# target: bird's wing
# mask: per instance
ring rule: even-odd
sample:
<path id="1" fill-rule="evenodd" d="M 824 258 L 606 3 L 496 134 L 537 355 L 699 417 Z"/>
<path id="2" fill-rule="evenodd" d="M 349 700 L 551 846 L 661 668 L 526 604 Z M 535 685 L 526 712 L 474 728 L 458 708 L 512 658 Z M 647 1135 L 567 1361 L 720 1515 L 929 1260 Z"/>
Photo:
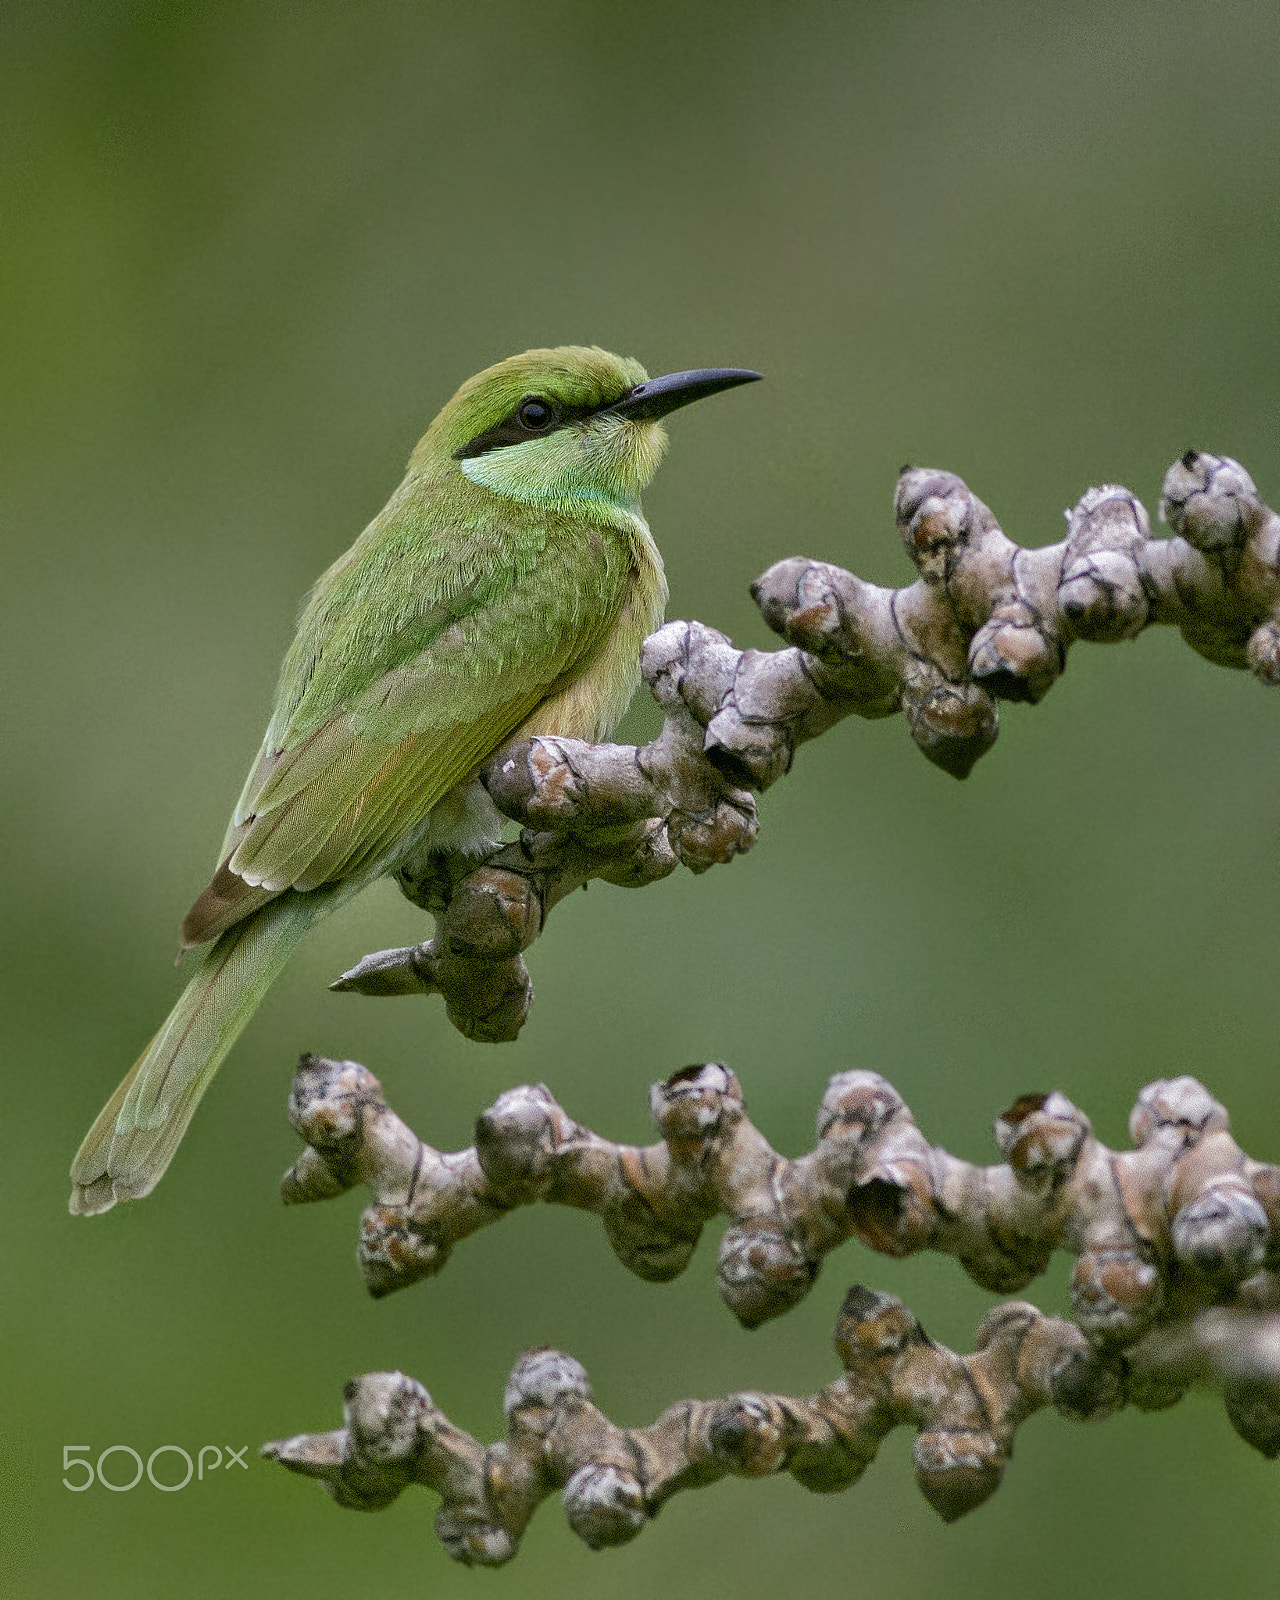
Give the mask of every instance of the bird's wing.
<path id="1" fill-rule="evenodd" d="M 534 563 L 507 563 L 495 551 L 476 565 L 474 547 L 467 548 L 472 567 L 460 580 L 443 554 L 434 571 L 419 558 L 420 605 L 412 609 L 399 594 L 393 624 L 364 648 L 381 669 L 353 691 L 351 625 L 330 595 L 314 598 L 308 613 L 327 607 L 332 616 L 304 620 L 282 677 L 280 706 L 233 818 L 218 871 L 183 923 L 184 944 L 203 943 L 286 888 L 311 889 L 378 868 L 435 804 L 528 719 L 541 702 L 585 669 L 609 636 L 628 588 L 628 564 L 614 539 L 555 538 L 552 526 Z M 314 689 L 325 675 L 344 690 L 330 709 L 316 703 Z"/>

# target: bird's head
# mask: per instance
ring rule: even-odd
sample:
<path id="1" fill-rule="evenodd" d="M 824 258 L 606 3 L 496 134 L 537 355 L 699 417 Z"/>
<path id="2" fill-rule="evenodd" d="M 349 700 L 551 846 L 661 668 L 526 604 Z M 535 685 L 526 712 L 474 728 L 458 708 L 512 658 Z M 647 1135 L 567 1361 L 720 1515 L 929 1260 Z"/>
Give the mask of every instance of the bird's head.
<path id="1" fill-rule="evenodd" d="M 468 379 L 435 419 L 414 454 L 411 465 L 458 471 L 473 483 L 512 498 L 534 504 L 602 500 L 616 505 L 633 506 L 658 467 L 667 442 L 660 418 L 699 398 L 757 379 L 760 374 L 739 369 L 701 369 L 650 380 L 640 363 L 591 346 L 531 350 L 501 362 Z"/>

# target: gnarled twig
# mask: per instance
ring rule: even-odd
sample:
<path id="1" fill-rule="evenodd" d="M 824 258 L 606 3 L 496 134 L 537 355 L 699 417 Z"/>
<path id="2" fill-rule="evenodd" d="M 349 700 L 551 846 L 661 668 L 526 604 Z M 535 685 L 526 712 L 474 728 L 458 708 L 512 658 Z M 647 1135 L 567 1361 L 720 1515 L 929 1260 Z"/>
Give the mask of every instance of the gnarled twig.
<path id="1" fill-rule="evenodd" d="M 802 1399 L 752 1392 L 675 1403 L 647 1428 L 621 1429 L 594 1405 L 586 1372 L 574 1358 L 550 1349 L 529 1351 L 515 1365 L 503 1395 L 509 1436 L 487 1447 L 451 1423 L 421 1384 L 399 1372 L 368 1374 L 346 1385 L 343 1428 L 266 1444 L 261 1454 L 302 1475 L 318 1478 L 340 1506 L 368 1510 L 384 1508 L 413 1482 L 441 1494 L 435 1529 L 450 1555 L 467 1564 L 498 1566 L 512 1557 L 538 1504 L 558 1490 L 572 1530 L 594 1549 L 628 1542 L 680 1490 L 705 1486 L 728 1474 L 754 1478 L 786 1470 L 808 1489 L 826 1493 L 856 1484 L 895 1425 L 914 1425 L 916 1481 L 934 1509 L 948 1522 L 981 1505 L 999 1487 L 1019 1425 L 1048 1404 L 1069 1418 L 1101 1419 L 1127 1403 L 1166 1405 L 1207 1373 L 1225 1388 L 1230 1419 L 1245 1439 L 1271 1456 L 1280 1448 L 1280 1373 L 1274 1317 L 1255 1344 L 1270 1342 L 1269 1361 L 1221 1371 L 1213 1364 L 1214 1338 L 1189 1329 L 1185 1350 L 1150 1350 L 1144 1386 L 1127 1381 L 1125 1360 L 1094 1351 L 1077 1327 L 1017 1301 L 994 1307 L 979 1327 L 973 1354 L 961 1356 L 933 1342 L 899 1299 L 858 1286 L 848 1292 L 837 1321 L 834 1341 L 844 1374 L 818 1393 Z"/>
<path id="2" fill-rule="evenodd" d="M 832 1077 L 819 1111 L 816 1149 L 792 1161 L 778 1155 L 750 1122 L 736 1075 L 719 1063 L 685 1068 L 650 1090 L 650 1107 L 663 1141 L 644 1148 L 613 1144 L 570 1119 L 543 1085 L 511 1089 L 477 1119 L 475 1146 L 446 1155 L 423 1143 L 386 1104 L 379 1081 L 360 1064 L 303 1056 L 295 1075 L 288 1114 L 309 1147 L 281 1183 L 286 1203 L 327 1199 L 361 1183 L 375 1194 L 361 1221 L 358 1256 L 370 1292 L 382 1295 L 440 1272 L 456 1243 L 520 1205 L 539 1200 L 595 1211 L 620 1261 L 647 1281 L 667 1281 L 684 1271 L 706 1222 L 720 1213 L 733 1219 L 721 1239 L 717 1276 L 720 1294 L 743 1325 L 751 1328 L 792 1308 L 811 1290 L 824 1255 L 851 1237 L 892 1257 L 927 1249 L 954 1255 L 977 1284 L 997 1292 L 1015 1292 L 1045 1270 L 1056 1248 L 1076 1254 L 1071 1308 L 1082 1329 L 1100 1349 L 1130 1346 L 1155 1326 L 1185 1321 L 1210 1305 L 1253 1307 L 1280 1303 L 1280 1168 L 1250 1160 L 1231 1138 L 1226 1110 L 1191 1076 L 1159 1081 L 1142 1089 L 1129 1121 L 1136 1149 L 1112 1152 L 1094 1137 L 1089 1119 L 1058 1092 L 1023 1096 L 994 1124 L 1003 1164 L 978 1167 L 928 1143 L 896 1089 L 873 1071 L 848 1071 Z"/>
<path id="3" fill-rule="evenodd" d="M 698 622 L 671 622 L 645 641 L 641 673 L 665 714 L 660 736 L 643 748 L 540 737 L 506 746 L 479 773 L 499 809 L 525 831 L 481 862 L 443 859 L 427 879 L 400 880 L 404 893 L 437 916 L 437 934 L 422 945 L 368 955 L 332 987 L 372 995 L 442 993 L 454 1026 L 488 1043 L 515 1038 L 528 1013 L 533 994 L 523 956 L 557 902 L 593 878 L 635 887 L 652 882 L 683 864 L 699 872 L 751 848 L 759 826 L 751 791 L 765 789 L 789 770 L 797 747 L 851 714 L 878 718 L 902 710 L 917 746 L 941 769 L 963 778 L 996 740 L 999 700 L 1038 702 L 1061 674 L 1072 642 L 1129 640 L 1154 623 L 1172 624 L 1207 659 L 1280 684 L 1280 518 L 1264 504 L 1245 469 L 1228 458 L 1189 452 L 1165 476 L 1161 509 L 1175 537 L 1152 540 L 1147 512 L 1130 491 L 1113 485 L 1089 489 L 1069 514 L 1066 540 L 1029 550 L 1007 538 L 990 510 L 953 473 L 904 468 L 895 495 L 896 525 L 921 576 L 906 589 L 881 588 L 824 562 L 792 557 L 773 566 L 751 587 L 765 619 L 791 646 L 778 652 L 738 651 L 724 635 Z"/>

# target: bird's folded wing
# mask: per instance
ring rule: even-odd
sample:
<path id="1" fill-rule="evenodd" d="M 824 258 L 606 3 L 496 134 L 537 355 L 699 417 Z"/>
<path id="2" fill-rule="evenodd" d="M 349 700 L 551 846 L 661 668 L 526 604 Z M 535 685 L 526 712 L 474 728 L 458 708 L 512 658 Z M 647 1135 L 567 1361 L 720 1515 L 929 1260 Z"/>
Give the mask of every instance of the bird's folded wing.
<path id="1" fill-rule="evenodd" d="M 308 729 L 287 728 L 279 745 L 270 734 L 242 796 L 214 879 L 183 922 L 184 943 L 204 943 L 285 888 L 310 889 L 381 868 L 433 806 L 527 720 L 541 702 L 585 668 L 598 652 L 617 618 L 622 594 L 588 569 L 576 582 L 537 594 L 512 589 L 497 602 L 448 621 L 427 647 L 380 676 Z"/>

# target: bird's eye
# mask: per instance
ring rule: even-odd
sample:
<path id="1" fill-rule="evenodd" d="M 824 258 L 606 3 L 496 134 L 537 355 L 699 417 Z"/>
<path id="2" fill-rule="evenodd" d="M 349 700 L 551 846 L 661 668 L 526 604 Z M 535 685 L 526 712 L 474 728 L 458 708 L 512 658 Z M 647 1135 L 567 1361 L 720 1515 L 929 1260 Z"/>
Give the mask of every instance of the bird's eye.
<path id="1" fill-rule="evenodd" d="M 553 407 L 542 398 L 532 397 L 522 402 L 517 412 L 517 418 L 522 427 L 531 431 L 543 431 L 555 421 L 555 412 Z"/>

